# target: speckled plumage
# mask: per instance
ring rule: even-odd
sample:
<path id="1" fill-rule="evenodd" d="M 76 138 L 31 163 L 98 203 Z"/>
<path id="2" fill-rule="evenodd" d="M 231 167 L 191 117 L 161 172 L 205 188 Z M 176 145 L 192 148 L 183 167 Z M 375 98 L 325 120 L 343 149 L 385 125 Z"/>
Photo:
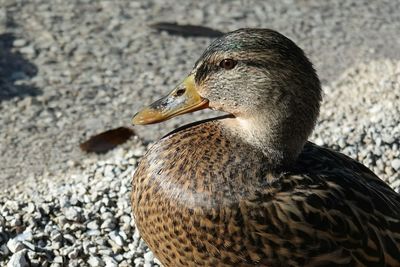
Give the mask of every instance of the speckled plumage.
<path id="1" fill-rule="evenodd" d="M 400 262 L 400 197 L 364 166 L 336 152 L 308 143 L 296 163 L 291 169 L 276 173 L 263 168 L 264 156 L 233 137 L 228 139 L 223 128 L 216 120 L 181 130 L 160 140 L 144 157 L 135 175 L 132 198 L 135 220 L 143 237 L 157 257 L 167 266 L 360 266 L 398 266 Z M 244 154 L 225 153 L 238 150 Z"/>
<path id="2" fill-rule="evenodd" d="M 157 142 L 142 159 L 132 181 L 132 204 L 135 221 L 143 238 L 165 267 L 194 266 L 400 266 L 400 196 L 363 165 L 339 153 L 315 145 L 309 142 L 301 143 L 301 152 L 291 161 L 275 161 L 262 144 L 247 142 L 240 132 L 240 124 L 236 125 L 236 117 L 223 117 L 189 125 L 176 130 Z M 299 129 L 300 134 L 311 130 L 318 111 L 317 107 L 307 123 L 294 122 L 292 133 L 296 133 L 296 127 L 303 125 L 307 129 Z M 265 113 L 265 128 L 278 118 L 282 120 L 289 116 L 283 115 L 272 117 Z M 320 106 L 318 92 L 314 92 L 310 105 Z M 284 142 L 279 136 L 274 139 L 258 139 L 268 142 Z M 208 60 L 207 51 L 196 67 Z M 216 93 L 209 93 L 210 106 Z M 207 79 L 206 74 L 198 84 Z M 220 92 L 216 98 L 220 97 L 225 92 Z M 272 131 L 259 131 L 263 134 Z"/>

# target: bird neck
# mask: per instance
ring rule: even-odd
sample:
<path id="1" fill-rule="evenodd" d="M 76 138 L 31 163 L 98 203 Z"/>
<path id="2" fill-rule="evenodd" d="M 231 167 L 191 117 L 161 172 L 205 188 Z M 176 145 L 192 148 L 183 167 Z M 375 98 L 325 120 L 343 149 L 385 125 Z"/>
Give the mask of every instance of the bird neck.
<path id="1" fill-rule="evenodd" d="M 294 135 L 296 129 L 289 129 L 296 126 L 283 123 L 278 120 L 274 120 L 269 117 L 255 116 L 250 118 L 244 118 L 238 117 L 226 119 L 223 122 L 225 128 L 226 128 L 245 142 L 261 152 L 265 155 L 271 169 L 284 167 L 294 163 L 301 151 L 306 141 L 299 136 Z"/>

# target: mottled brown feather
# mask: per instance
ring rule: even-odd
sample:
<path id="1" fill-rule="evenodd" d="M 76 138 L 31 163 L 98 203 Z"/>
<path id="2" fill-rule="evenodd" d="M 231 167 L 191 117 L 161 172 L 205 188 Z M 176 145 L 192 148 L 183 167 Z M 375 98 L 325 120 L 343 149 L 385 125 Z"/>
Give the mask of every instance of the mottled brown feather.
<path id="1" fill-rule="evenodd" d="M 176 132 L 157 142 L 143 158 L 134 176 L 132 200 L 135 220 L 144 239 L 155 254 L 165 266 L 400 266 L 400 197 L 383 182 L 364 166 L 339 153 L 307 143 L 295 164 L 284 172 L 272 173 L 265 164 L 265 156 L 229 134 L 219 121 L 208 121 Z"/>

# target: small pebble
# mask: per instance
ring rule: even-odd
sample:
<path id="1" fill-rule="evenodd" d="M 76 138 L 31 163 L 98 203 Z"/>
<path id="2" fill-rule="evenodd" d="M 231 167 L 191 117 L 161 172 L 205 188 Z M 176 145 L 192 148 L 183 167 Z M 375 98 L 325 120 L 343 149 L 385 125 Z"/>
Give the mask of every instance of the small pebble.
<path id="1" fill-rule="evenodd" d="M 393 161 L 392 159 L 391 165 L 394 170 L 399 171 L 400 171 L 400 159 L 394 159 Z"/>
<path id="2" fill-rule="evenodd" d="M 87 224 L 87 228 L 93 230 L 97 230 L 99 227 L 98 223 L 96 222 L 98 221 L 91 221 Z"/>
<path id="3" fill-rule="evenodd" d="M 104 261 L 99 257 L 91 256 L 88 261 L 88 264 L 93 267 L 101 267 L 105 265 Z"/>
<path id="4" fill-rule="evenodd" d="M 21 47 L 25 46 L 27 42 L 25 41 L 27 40 L 21 39 L 17 39 L 13 41 L 13 46 L 16 47 Z"/>
<path id="5" fill-rule="evenodd" d="M 80 213 L 76 207 L 67 207 L 64 212 L 66 219 L 73 221 L 78 221 L 82 218 L 81 217 Z"/>
<path id="6" fill-rule="evenodd" d="M 29 267 L 30 265 L 28 261 L 27 260 L 27 251 L 28 250 L 24 249 L 13 254 L 10 259 L 8 263 L 7 262 L 7 267 Z"/>
<path id="7" fill-rule="evenodd" d="M 7 243 L 7 246 L 9 250 L 13 253 L 15 253 L 25 248 L 26 247 L 22 244 L 23 243 L 19 241 L 15 238 L 12 238 L 14 239 L 10 239 Z"/>
<path id="8" fill-rule="evenodd" d="M 150 251 L 149 251 L 145 253 L 144 256 L 145 263 L 152 263 L 154 259 L 154 256 L 152 252 Z"/>

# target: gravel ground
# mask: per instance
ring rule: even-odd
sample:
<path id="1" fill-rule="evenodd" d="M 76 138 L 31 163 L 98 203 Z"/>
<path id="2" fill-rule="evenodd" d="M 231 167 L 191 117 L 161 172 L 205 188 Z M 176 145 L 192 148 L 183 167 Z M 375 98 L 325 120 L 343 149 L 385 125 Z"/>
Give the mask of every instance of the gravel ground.
<path id="1" fill-rule="evenodd" d="M 182 23 L 206 25 L 223 31 L 233 30 L 242 27 L 266 27 L 276 29 L 291 38 L 303 48 L 314 63 L 321 78 L 325 95 L 320 120 L 312 138 L 316 143 L 337 149 L 362 162 L 399 191 L 400 185 L 400 40 L 397 33 L 400 26 L 400 2 L 396 1 L 319 1 L 315 0 L 291 1 L 174 1 L 167 4 L 160 0 L 144 1 L 32 1 L 0 0 L 0 186 L 5 189 L 0 192 L 0 265 L 21 266 L 86 266 L 157 266 L 152 255 L 140 239 L 130 215 L 129 196 L 129 182 L 137 162 L 149 143 L 183 123 L 211 116 L 212 112 L 200 112 L 153 126 L 134 128 L 138 136 L 121 147 L 104 155 L 86 155 L 80 152 L 78 144 L 89 136 L 107 129 L 129 124 L 131 117 L 139 107 L 154 100 L 171 89 L 191 68 L 197 58 L 210 42 L 211 38 L 185 38 L 156 32 L 145 26 L 151 23 L 172 20 Z"/>

